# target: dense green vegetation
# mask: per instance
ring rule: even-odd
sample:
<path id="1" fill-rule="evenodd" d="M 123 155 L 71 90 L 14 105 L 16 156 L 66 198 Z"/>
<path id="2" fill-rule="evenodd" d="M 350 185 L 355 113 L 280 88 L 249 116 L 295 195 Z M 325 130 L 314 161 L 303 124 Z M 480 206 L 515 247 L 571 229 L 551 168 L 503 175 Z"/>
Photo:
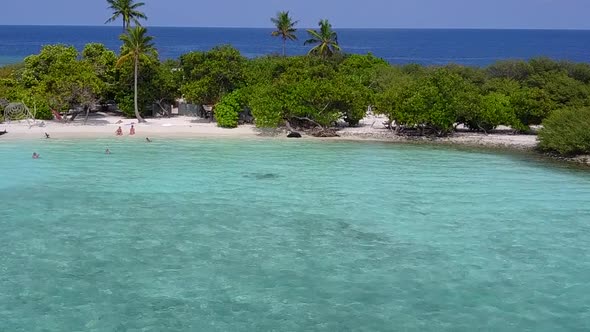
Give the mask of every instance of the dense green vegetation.
<path id="1" fill-rule="evenodd" d="M 146 29 L 138 25 L 138 20 L 146 16 L 136 9 L 144 4 L 128 0 L 108 0 L 114 15 L 109 21 L 122 17 L 126 33 L 121 36 L 122 44 L 119 56 L 99 44 L 88 44 L 81 53 L 69 45 L 47 45 L 38 54 L 27 57 L 22 64 L 0 68 L 0 99 L 35 104 L 38 118 L 47 119 L 52 118 L 51 110 L 62 111 L 77 109 L 87 114 L 96 105 L 114 101 L 126 116 L 135 116 L 140 121 L 155 108 L 167 115 L 166 108 L 180 98 L 195 104 L 212 106 L 219 126 L 230 128 L 237 127 L 240 112 L 250 110 L 258 127 L 292 126 L 323 129 L 339 125 L 356 126 L 369 109 L 388 118 L 388 123 L 395 132 L 440 136 L 449 134 L 461 126 L 474 131 L 488 132 L 502 125 L 510 127 L 515 132 L 529 132 L 530 126 L 543 124 L 547 127 L 540 134 L 541 148 L 562 154 L 590 153 L 590 140 L 587 134 L 590 130 L 588 111 L 590 107 L 590 64 L 559 62 L 544 58 L 500 61 L 484 69 L 454 65 L 431 67 L 417 65 L 395 66 L 371 55 L 349 55 L 342 52 L 338 43 L 338 37 L 328 20 L 320 20 L 318 30 L 308 30 L 309 39 L 304 42 L 312 46 L 308 55 L 287 57 L 271 56 L 248 59 L 230 45 L 218 46 L 206 52 L 197 51 L 184 54 L 177 60 L 160 61 Z M 282 38 L 283 46 L 287 40 L 295 40 L 296 23 L 287 12 L 280 12 L 272 20 L 276 28 L 272 35 Z"/>
<path id="2" fill-rule="evenodd" d="M 546 151 L 552 152 L 556 152 L 562 155 L 571 156 L 590 153 L 590 108 L 586 107 L 582 108 L 567 108 L 554 111 L 543 123 L 544 127 L 539 134 L 540 148 Z"/>
<path id="3" fill-rule="evenodd" d="M 395 131 L 428 135 L 447 135 L 461 124 L 472 130 L 487 132 L 501 125 L 509 126 L 516 131 L 527 132 L 530 125 L 541 125 L 545 119 L 553 128 L 567 123 L 549 115 L 553 114 L 578 118 L 576 130 L 590 132 L 587 122 L 581 121 L 585 107 L 590 107 L 590 64 L 559 62 L 544 58 L 527 61 L 514 60 L 498 62 L 486 68 L 476 68 L 453 65 L 438 67 L 426 67 L 417 65 L 393 66 L 371 55 L 347 55 L 335 53 L 328 57 L 323 54 L 286 57 L 271 56 L 247 59 L 231 46 L 220 46 L 206 52 L 192 52 L 181 56 L 179 60 L 159 61 L 153 49 L 126 40 L 120 57 L 100 44 L 89 44 L 81 53 L 71 46 L 51 45 L 44 47 L 40 53 L 26 58 L 23 64 L 0 68 L 0 98 L 36 105 L 39 118 L 51 118 L 51 109 L 64 110 L 78 107 L 86 110 L 96 103 L 115 100 L 127 116 L 135 116 L 136 98 L 138 115 L 151 113 L 152 105 L 172 104 L 180 96 L 193 103 L 214 105 L 219 126 L 236 127 L 238 113 L 245 108 L 251 109 L 257 127 L 280 127 L 287 121 L 293 126 L 326 128 L 343 122 L 354 127 L 365 114 L 369 105 L 375 113 L 386 115 Z M 569 151 L 546 141 L 555 139 L 548 129 L 541 138 L 543 148 L 560 153 L 580 153 L 589 151 L 579 148 Z M 143 31 L 142 44 L 150 45 Z M 135 62 L 140 69 L 135 76 Z M 136 76 L 139 88 L 134 89 Z"/>
<path id="4" fill-rule="evenodd" d="M 240 111 L 244 108 L 244 102 L 243 97 L 240 90 L 237 90 L 225 95 L 221 100 L 215 107 L 215 115 L 218 126 L 226 128 L 234 128 L 238 126 L 239 115 Z"/>

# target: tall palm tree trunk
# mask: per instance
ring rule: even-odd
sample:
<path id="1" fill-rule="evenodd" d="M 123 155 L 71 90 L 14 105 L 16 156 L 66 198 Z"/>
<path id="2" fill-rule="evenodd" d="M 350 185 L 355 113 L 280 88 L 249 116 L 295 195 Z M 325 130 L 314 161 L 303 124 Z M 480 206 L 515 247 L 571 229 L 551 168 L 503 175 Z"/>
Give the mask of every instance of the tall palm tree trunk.
<path id="1" fill-rule="evenodd" d="M 287 56 L 286 55 L 286 51 L 285 49 L 286 43 L 286 38 L 283 37 L 283 51 L 282 49 L 283 53 L 283 57 Z"/>
<path id="2" fill-rule="evenodd" d="M 144 120 L 141 116 L 138 109 L 138 72 L 139 60 L 139 56 L 136 55 L 134 61 L 135 59 L 134 78 L 134 107 L 135 115 L 139 123 L 140 122 L 144 122 Z"/>

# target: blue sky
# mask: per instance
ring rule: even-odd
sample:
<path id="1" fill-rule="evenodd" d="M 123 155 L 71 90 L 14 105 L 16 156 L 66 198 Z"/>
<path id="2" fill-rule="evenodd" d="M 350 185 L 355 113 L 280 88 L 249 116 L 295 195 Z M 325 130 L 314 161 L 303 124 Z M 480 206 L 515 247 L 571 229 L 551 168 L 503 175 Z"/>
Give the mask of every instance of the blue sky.
<path id="1" fill-rule="evenodd" d="M 206 0 L 146 0 L 145 11 L 149 18 L 147 25 L 158 26 L 241 27 L 271 27 L 269 17 L 274 15 L 278 10 L 290 10 L 293 16 L 300 21 L 299 27 L 308 27 L 315 26 L 320 18 L 328 18 L 334 27 L 371 28 L 387 27 L 396 28 L 523 28 L 590 29 L 590 0 L 359 0 Z M 0 24 L 81 25 L 101 25 L 109 17 L 105 0 L 5 0 L 1 6 L 3 14 L 0 20 Z"/>

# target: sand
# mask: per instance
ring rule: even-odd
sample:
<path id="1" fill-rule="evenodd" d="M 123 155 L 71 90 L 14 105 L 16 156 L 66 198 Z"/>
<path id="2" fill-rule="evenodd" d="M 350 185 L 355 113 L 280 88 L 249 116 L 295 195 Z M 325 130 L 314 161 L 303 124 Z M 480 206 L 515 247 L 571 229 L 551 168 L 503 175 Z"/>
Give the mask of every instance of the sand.
<path id="1" fill-rule="evenodd" d="M 30 126 L 26 121 L 20 121 L 0 124 L 0 131 L 7 130 L 8 134 L 2 135 L 0 139 L 24 139 L 45 138 L 45 132 L 55 139 L 66 138 L 95 138 L 116 137 L 115 133 L 119 126 L 123 129 L 123 137 L 129 137 L 130 125 L 134 125 L 136 133 L 133 137 L 140 139 L 149 137 L 254 137 L 258 135 L 257 129 L 252 125 L 244 125 L 234 129 L 219 128 L 215 123 L 211 123 L 195 118 L 182 116 L 170 118 L 161 118 L 147 119 L 147 123 L 140 123 L 136 120 L 99 113 L 91 115 L 85 125 L 83 117 L 69 123 L 63 123 L 55 121 L 36 121 L 37 125 Z"/>
<path id="2" fill-rule="evenodd" d="M 517 149 L 522 150 L 533 150 L 537 145 L 537 135 L 527 135 L 511 134 L 509 128 L 504 127 L 499 129 L 497 132 L 488 134 L 471 132 L 457 132 L 450 136 L 438 138 L 426 137 L 410 137 L 397 135 L 385 126 L 387 118 L 383 116 L 375 116 L 369 115 L 360 121 L 359 126 L 355 127 L 344 128 L 338 132 L 343 139 L 350 139 L 357 140 L 362 139 L 369 140 L 396 141 L 401 142 L 410 141 L 449 144 L 455 144 L 471 146 L 480 146 Z"/>
<path id="3" fill-rule="evenodd" d="M 83 117 L 77 119 L 73 122 L 65 124 L 57 121 L 36 121 L 36 125 L 31 126 L 27 121 L 19 121 L 7 122 L 0 124 L 0 131 L 7 130 L 7 134 L 0 136 L 0 140 L 45 138 L 45 132 L 55 139 L 66 138 L 95 138 L 116 137 L 115 132 L 120 125 L 126 138 L 146 139 L 144 137 L 164 137 L 179 138 L 202 137 L 229 137 L 242 138 L 266 136 L 285 137 L 286 132 L 280 132 L 276 135 L 270 135 L 268 131 L 258 129 L 252 125 L 242 125 L 234 129 L 225 129 L 205 120 L 192 117 L 180 116 L 169 118 L 159 118 L 147 119 L 147 123 L 139 123 L 134 119 L 128 119 L 99 112 L 91 115 L 85 125 Z M 534 148 L 537 144 L 536 135 L 516 135 L 504 133 L 485 134 L 481 133 L 460 132 L 444 138 L 411 138 L 397 135 L 384 126 L 385 117 L 369 115 L 356 127 L 344 128 L 337 133 L 342 137 L 332 139 L 343 140 L 371 140 L 403 142 L 408 141 L 419 141 L 435 143 L 469 145 L 473 146 L 502 147 L 529 150 Z M 130 137 L 129 132 L 131 125 L 135 127 L 136 135 Z M 322 138 L 315 138 L 303 135 L 308 139 L 320 140 Z"/>

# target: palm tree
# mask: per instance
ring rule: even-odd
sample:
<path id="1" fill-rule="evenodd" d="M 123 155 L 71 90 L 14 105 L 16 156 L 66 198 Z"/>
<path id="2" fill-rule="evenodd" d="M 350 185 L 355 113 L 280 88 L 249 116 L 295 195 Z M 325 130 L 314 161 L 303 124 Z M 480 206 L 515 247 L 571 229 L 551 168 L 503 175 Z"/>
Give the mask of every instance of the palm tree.
<path id="1" fill-rule="evenodd" d="M 304 45 L 312 44 L 311 45 L 318 44 L 309 51 L 309 54 L 315 54 L 320 56 L 323 58 L 329 57 L 342 50 L 338 44 L 338 40 L 336 32 L 333 31 L 331 24 L 325 19 L 319 21 L 319 31 L 308 29 L 307 31 L 311 39 L 305 40 Z"/>
<path id="2" fill-rule="evenodd" d="M 134 64 L 134 107 L 135 115 L 139 122 L 146 122 L 140 115 L 138 107 L 138 81 L 139 65 L 140 59 L 145 59 L 150 62 L 148 55 L 157 56 L 153 42 L 152 44 L 153 37 L 146 35 L 147 29 L 140 26 L 136 26 L 128 29 L 126 34 L 121 34 L 120 39 L 123 43 L 121 55 L 116 64 L 118 66 L 128 61 L 133 60 Z"/>
<path id="3" fill-rule="evenodd" d="M 130 27 L 132 20 L 135 25 L 141 25 L 138 19 L 147 19 L 146 15 L 138 10 L 138 8 L 145 5 L 143 2 L 139 2 L 135 3 L 134 0 L 107 0 L 110 9 L 112 10 L 113 16 L 104 23 L 114 22 L 120 15 L 123 20 L 123 29 L 125 30 Z"/>
<path id="4" fill-rule="evenodd" d="M 287 39 L 292 40 L 297 40 L 296 31 L 294 27 L 299 21 L 293 21 L 289 15 L 289 11 L 281 11 L 283 12 L 278 12 L 276 17 L 270 19 L 274 23 L 277 30 L 272 32 L 271 35 L 276 37 L 280 36 L 283 41 L 283 56 L 286 55 L 285 51 L 285 47 Z"/>

